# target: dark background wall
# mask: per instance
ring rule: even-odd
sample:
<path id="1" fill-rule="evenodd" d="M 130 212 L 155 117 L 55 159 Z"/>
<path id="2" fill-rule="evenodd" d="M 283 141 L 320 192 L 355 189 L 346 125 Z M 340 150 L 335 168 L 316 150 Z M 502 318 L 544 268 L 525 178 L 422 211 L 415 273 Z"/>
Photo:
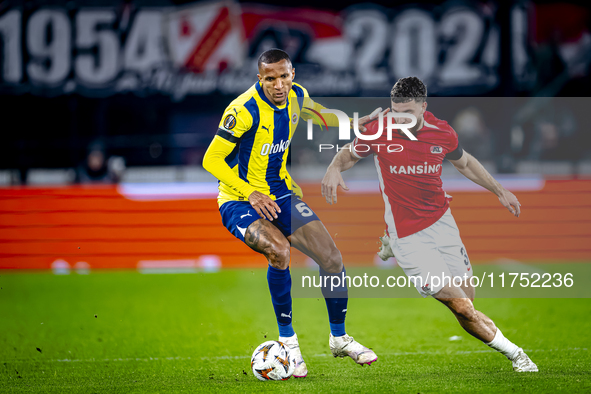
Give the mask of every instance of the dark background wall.
<path id="1" fill-rule="evenodd" d="M 432 96 L 526 97 L 531 96 L 586 96 L 591 88 L 589 10 L 584 2 L 528 2 L 434 1 L 411 4 L 381 1 L 365 4 L 348 1 L 334 3 L 306 1 L 279 5 L 270 2 L 123 1 L 61 2 L 36 1 L 0 3 L 0 132 L 3 139 L 0 168 L 13 169 L 77 167 L 85 158 L 90 144 L 99 142 L 108 155 L 124 156 L 127 166 L 166 165 L 199 165 L 204 152 L 217 127 L 220 114 L 230 101 L 256 81 L 256 59 L 263 50 L 275 46 L 286 50 L 292 56 L 297 72 L 296 80 L 306 86 L 314 96 L 386 96 L 395 80 L 410 73 L 423 77 Z M 509 144 L 512 120 L 497 120 L 499 154 L 507 154 L 518 160 L 528 155 L 504 151 Z M 566 151 L 555 159 L 570 158 Z"/>

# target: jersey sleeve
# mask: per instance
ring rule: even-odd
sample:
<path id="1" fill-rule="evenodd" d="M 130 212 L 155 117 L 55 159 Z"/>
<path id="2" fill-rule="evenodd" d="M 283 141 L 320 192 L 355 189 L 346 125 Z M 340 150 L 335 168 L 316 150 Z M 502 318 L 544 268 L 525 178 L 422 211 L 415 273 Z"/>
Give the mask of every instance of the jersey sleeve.
<path id="1" fill-rule="evenodd" d="M 301 119 L 306 120 L 311 119 L 321 126 L 339 127 L 338 117 L 336 115 L 327 113 L 321 113 L 321 110 L 326 108 L 309 97 L 308 91 L 301 85 L 294 83 L 292 88 L 296 93 L 303 104 L 301 107 Z"/>
<path id="2" fill-rule="evenodd" d="M 228 140 L 216 135 L 207 150 L 203 160 L 203 168 L 209 172 L 222 182 L 238 192 L 247 198 L 255 191 L 255 188 L 240 178 L 235 173 L 226 162 L 226 158 L 234 149 L 236 144 L 228 141 Z"/>
<path id="3" fill-rule="evenodd" d="M 324 122 L 320 125 L 321 127 L 324 125 L 331 127 L 339 127 L 339 118 L 334 114 L 322 113 L 322 110 L 327 108 L 321 104 L 319 104 L 310 98 L 304 99 L 304 107 L 302 113 L 302 119 L 306 120 L 311 119 L 315 120 L 313 114 L 317 115 Z"/>
<path id="4" fill-rule="evenodd" d="M 250 184 L 239 178 L 226 162 L 226 158 L 231 154 L 242 136 L 251 129 L 253 122 L 252 115 L 242 105 L 230 105 L 224 112 L 217 133 L 206 152 L 203 161 L 203 167 L 223 183 L 247 197 L 255 190 Z"/>
<path id="5" fill-rule="evenodd" d="M 224 113 L 218 127 L 217 135 L 226 140 L 232 143 L 236 144 L 245 133 L 250 130 L 253 124 L 253 118 L 249 111 L 245 109 L 242 105 L 230 105 L 224 112 Z"/>
<path id="6" fill-rule="evenodd" d="M 450 127 L 449 133 L 448 144 L 446 147 L 448 152 L 445 156 L 446 159 L 451 160 L 459 160 L 463 155 L 463 148 L 461 147 L 457 133 Z"/>

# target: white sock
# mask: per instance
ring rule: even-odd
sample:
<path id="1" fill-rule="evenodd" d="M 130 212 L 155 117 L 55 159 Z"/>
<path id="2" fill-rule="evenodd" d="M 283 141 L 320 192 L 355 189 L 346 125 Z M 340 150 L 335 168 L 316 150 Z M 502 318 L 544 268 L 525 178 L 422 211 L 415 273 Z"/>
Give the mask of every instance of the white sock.
<path id="1" fill-rule="evenodd" d="M 513 360 L 516 356 L 519 349 L 519 347 L 510 341 L 506 338 L 505 338 L 500 329 L 497 328 L 495 336 L 491 342 L 486 344 L 490 347 L 506 356 L 509 360 Z"/>

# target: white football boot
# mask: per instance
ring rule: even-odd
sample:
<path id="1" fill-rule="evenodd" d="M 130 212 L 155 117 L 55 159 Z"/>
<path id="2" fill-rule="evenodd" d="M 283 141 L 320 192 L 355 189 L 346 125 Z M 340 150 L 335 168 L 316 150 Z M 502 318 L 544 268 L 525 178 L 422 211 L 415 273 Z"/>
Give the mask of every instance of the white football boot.
<path id="1" fill-rule="evenodd" d="M 294 378 L 303 378 L 307 376 L 308 372 L 306 364 L 303 359 L 300 349 L 296 333 L 291 337 L 279 337 L 279 342 L 281 342 L 288 346 L 290 350 L 290 354 L 294 355 L 295 363 L 295 369 L 293 374 Z"/>
<path id="2" fill-rule="evenodd" d="M 347 335 L 336 337 L 330 334 L 329 343 L 331 351 L 334 357 L 342 357 L 349 356 L 358 364 L 363 366 L 364 364 L 370 365 L 378 359 L 377 355 L 370 349 L 355 341 L 353 337 Z"/>
<path id="3" fill-rule="evenodd" d="M 390 245 L 390 240 L 389 238 L 385 233 L 384 236 L 379 238 L 382 244 L 378 253 L 377 253 L 380 258 L 384 261 L 385 261 L 392 257 L 395 257 Z"/>
<path id="4" fill-rule="evenodd" d="M 517 372 L 538 372 L 538 368 L 521 348 L 519 348 L 518 352 L 514 359 L 512 360 L 513 370 Z"/>

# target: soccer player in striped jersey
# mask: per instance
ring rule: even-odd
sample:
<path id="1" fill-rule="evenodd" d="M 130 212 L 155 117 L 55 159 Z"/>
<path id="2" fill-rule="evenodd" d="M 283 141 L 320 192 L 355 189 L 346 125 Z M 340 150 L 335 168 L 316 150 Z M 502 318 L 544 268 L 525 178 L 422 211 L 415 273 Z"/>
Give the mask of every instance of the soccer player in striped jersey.
<path id="1" fill-rule="evenodd" d="M 305 88 L 293 82 L 295 70 L 287 53 L 277 48 L 263 53 L 258 59 L 259 81 L 230 104 L 224 112 L 219 128 L 204 157 L 203 166 L 219 180 L 218 202 L 223 224 L 233 235 L 257 252 L 264 254 L 269 263 L 267 278 L 279 329 L 279 340 L 289 346 L 296 356 L 295 377 L 306 377 L 307 370 L 292 323 L 291 275 L 289 269 L 291 245 L 319 263 L 321 277 L 330 283 L 330 276 L 344 274 L 345 270 L 340 253 L 326 229 L 317 216 L 296 193 L 300 190 L 287 172 L 286 166 L 290 141 L 301 116 L 304 120 L 322 108 L 310 99 Z M 342 286 L 332 291 L 327 287 L 322 288 L 328 311 L 330 326 L 329 346 L 335 357 L 349 356 L 359 364 L 370 364 L 378 359 L 376 354 L 353 339 L 344 331 L 348 297 L 347 287 Z M 330 125 L 339 125 L 336 116 L 323 116 Z"/>
<path id="2" fill-rule="evenodd" d="M 518 218 L 521 206 L 515 195 L 501 186 L 474 157 L 462 149 L 456 133 L 446 121 L 438 119 L 427 110 L 427 87 L 416 77 L 401 78 L 394 86 L 391 92 L 391 108 L 393 112 L 412 114 L 417 118 L 417 124 L 408 130 L 418 139 L 412 140 L 402 133 L 392 133 L 392 139 L 388 140 L 386 133 L 368 145 L 358 138 L 337 153 L 329 167 L 322 182 L 322 192 L 328 203 L 332 203 L 339 185 L 347 188 L 340 173 L 352 167 L 362 158 L 372 155 L 375 163 L 385 206 L 385 219 L 388 234 L 382 238 L 382 249 L 379 254 L 384 260 L 390 257 L 396 257 L 398 263 L 423 297 L 432 296 L 449 308 L 463 328 L 470 334 L 504 355 L 512 362 L 514 370 L 520 372 L 538 372 L 537 367 L 521 349 L 506 338 L 489 317 L 474 308 L 475 289 L 471 285 L 469 279 L 472 275 L 471 265 L 449 206 L 450 198 L 442 188 L 441 173 L 443 160 L 447 159 L 467 178 L 497 195 L 502 205 Z M 458 288 L 449 282 L 436 284 L 429 279 L 434 276 L 460 279 Z M 378 119 L 366 125 L 366 134 L 375 135 L 380 125 Z M 396 123 L 409 123 L 410 118 L 394 117 Z M 397 149 L 390 150 L 383 147 L 396 143 Z M 388 123 L 383 117 L 383 131 Z"/>

